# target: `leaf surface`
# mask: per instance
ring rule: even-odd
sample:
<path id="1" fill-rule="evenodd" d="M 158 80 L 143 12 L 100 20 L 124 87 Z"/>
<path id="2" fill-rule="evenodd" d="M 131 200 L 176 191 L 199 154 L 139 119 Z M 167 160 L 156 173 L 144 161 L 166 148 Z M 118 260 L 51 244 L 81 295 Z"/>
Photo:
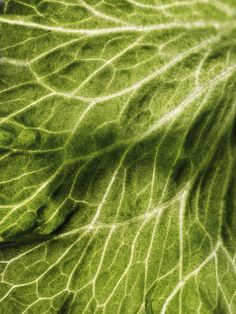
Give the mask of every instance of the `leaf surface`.
<path id="1" fill-rule="evenodd" d="M 236 0 L 191 0 L 183 1 L 161 0 L 108 0 L 104 1 L 84 0 L 9 0 L 0 6 L 3 13 L 0 17 L 0 248 L 0 313 L 140 313 L 202 313 L 236 313 L 236 251 L 235 165 L 236 45 Z"/>

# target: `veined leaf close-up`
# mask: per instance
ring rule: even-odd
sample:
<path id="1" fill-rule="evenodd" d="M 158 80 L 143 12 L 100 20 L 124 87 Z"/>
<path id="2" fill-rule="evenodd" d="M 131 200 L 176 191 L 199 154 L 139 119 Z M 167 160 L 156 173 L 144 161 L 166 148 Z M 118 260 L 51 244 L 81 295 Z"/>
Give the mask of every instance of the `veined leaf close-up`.
<path id="1" fill-rule="evenodd" d="M 0 274 L 0 314 L 21 314 L 66 313 L 75 314 L 236 314 L 236 162 L 236 0 L 5 0 L 0 3 Z"/>

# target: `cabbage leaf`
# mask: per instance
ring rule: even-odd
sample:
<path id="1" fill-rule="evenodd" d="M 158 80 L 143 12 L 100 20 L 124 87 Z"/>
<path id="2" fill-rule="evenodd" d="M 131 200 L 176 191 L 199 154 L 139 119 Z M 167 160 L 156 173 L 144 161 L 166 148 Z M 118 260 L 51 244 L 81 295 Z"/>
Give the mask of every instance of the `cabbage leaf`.
<path id="1" fill-rule="evenodd" d="M 236 0 L 6 0 L 4 6 L 1 1 L 0 32 L 0 275 L 0 313 L 42 313 L 153 314 L 176 313 L 221 314 L 236 313 L 236 209 L 235 205 L 236 137 Z"/>

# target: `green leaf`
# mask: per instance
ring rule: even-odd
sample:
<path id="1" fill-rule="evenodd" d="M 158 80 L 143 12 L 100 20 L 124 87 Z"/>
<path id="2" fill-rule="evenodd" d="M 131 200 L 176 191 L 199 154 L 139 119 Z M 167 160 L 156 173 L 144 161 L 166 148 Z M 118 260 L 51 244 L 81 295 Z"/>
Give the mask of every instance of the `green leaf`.
<path id="1" fill-rule="evenodd" d="M 0 313 L 97 313 L 101 314 L 120 313 L 171 313 L 236 313 L 236 249 L 235 164 L 236 148 L 235 132 L 236 84 L 236 0 L 191 0 L 183 1 L 161 0 L 97 0 L 6 0 L 3 13 L 0 17 L 0 265 Z"/>

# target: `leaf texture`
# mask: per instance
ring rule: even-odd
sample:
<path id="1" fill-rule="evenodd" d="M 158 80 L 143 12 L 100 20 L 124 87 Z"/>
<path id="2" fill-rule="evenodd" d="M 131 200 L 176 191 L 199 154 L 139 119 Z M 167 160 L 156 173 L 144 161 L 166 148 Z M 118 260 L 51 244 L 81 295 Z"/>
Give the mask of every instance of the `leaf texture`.
<path id="1" fill-rule="evenodd" d="M 235 179 L 236 134 L 235 121 L 236 93 L 236 0 L 96 0 L 6 0 L 0 18 L 0 272 L 0 313 L 88 313 L 105 314 L 116 313 L 221 314 L 236 313 L 236 234 Z"/>

